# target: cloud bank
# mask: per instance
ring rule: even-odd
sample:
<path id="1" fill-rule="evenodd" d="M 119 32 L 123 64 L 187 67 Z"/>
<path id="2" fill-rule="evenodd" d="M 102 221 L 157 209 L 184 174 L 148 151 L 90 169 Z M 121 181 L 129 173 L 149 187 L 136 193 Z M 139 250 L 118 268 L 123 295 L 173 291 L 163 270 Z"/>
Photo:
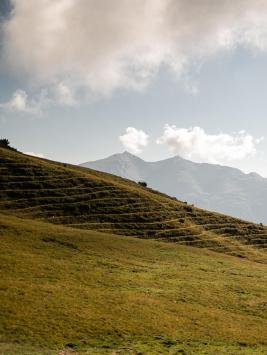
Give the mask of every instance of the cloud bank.
<path id="1" fill-rule="evenodd" d="M 3 48 L 5 61 L 8 67 L 19 74 L 28 76 L 42 85 L 56 85 L 60 82 L 66 82 L 71 91 L 83 88 L 86 92 L 106 95 L 119 88 L 138 90 L 143 90 L 151 81 L 162 65 L 168 68 L 178 77 L 193 63 L 201 63 L 207 58 L 222 50 L 227 50 L 242 46 L 267 50 L 267 2 L 262 0 L 126 0 L 12 0 L 13 11 L 4 24 Z M 69 93 L 63 89 L 63 94 L 67 102 L 71 102 Z"/>
<path id="2" fill-rule="evenodd" d="M 239 133 L 233 135 L 221 133 L 222 134 L 208 134 L 201 127 L 185 128 L 178 128 L 175 126 L 166 125 L 164 128 L 164 133 L 157 141 L 158 144 L 166 144 L 169 148 L 171 150 L 180 156 L 187 159 L 199 162 L 220 163 L 225 163 L 233 161 L 242 160 L 256 154 L 256 147 L 263 139 L 263 137 L 258 139 L 248 134 L 244 131 L 240 131 Z"/>
<path id="3" fill-rule="evenodd" d="M 138 154 L 142 152 L 144 148 L 148 145 L 148 140 L 149 136 L 143 131 L 137 129 L 133 127 L 128 127 L 125 134 L 119 137 L 119 139 L 126 149 L 130 151 L 131 153 Z"/>

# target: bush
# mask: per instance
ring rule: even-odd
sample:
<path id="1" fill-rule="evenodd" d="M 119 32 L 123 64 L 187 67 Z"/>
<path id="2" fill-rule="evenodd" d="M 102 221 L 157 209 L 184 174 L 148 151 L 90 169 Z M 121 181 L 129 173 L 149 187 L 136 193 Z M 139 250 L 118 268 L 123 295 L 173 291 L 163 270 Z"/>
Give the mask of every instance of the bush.
<path id="1" fill-rule="evenodd" d="M 9 148 L 10 147 L 10 143 L 9 140 L 4 138 L 5 139 L 0 139 L 0 147 Z"/>
<path id="2" fill-rule="evenodd" d="M 147 187 L 147 183 L 144 181 L 140 181 L 137 183 L 143 187 Z"/>
<path id="3" fill-rule="evenodd" d="M 8 139 L 4 138 L 0 139 L 0 147 L 3 148 L 10 149 L 16 151 L 16 149 L 12 148 L 10 145 L 10 143 Z"/>

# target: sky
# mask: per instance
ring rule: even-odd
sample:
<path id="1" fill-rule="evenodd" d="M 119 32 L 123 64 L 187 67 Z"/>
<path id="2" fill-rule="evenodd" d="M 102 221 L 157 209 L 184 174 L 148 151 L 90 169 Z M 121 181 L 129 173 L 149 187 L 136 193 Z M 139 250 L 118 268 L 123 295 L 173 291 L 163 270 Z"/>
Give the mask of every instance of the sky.
<path id="1" fill-rule="evenodd" d="M 267 1 L 261 0 L 104 0 L 0 0 L 0 137 L 7 138 L 18 150 L 47 158 L 76 164 L 99 159 L 126 150 L 148 161 L 156 161 L 176 155 L 194 161 L 226 165 L 236 167 L 247 173 L 254 171 L 267 178 Z"/>

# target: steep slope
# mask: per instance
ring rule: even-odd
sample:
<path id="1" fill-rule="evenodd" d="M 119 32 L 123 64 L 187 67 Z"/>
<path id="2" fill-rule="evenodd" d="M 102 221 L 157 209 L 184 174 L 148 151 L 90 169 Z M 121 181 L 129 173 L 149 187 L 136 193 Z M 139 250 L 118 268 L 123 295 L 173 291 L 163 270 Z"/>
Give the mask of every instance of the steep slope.
<path id="1" fill-rule="evenodd" d="M 107 174 L 84 168 L 67 165 L 31 157 L 12 151 L 0 149 L 0 194 L 1 200 L 0 205 L 1 211 L 25 218 L 33 218 L 83 229 L 98 230 L 104 232 L 170 241 L 193 246 L 208 248 L 228 254 L 260 261 L 266 263 L 267 227 L 250 223 L 230 217 L 198 209 L 154 191 L 140 186 L 133 182 Z"/>
<path id="2" fill-rule="evenodd" d="M 42 355 L 151 354 L 232 354 L 247 355 L 266 354 L 267 348 L 266 338 L 267 321 L 266 304 L 267 282 L 267 266 L 265 265 L 194 248 L 128 237 L 109 235 L 91 231 L 85 231 L 0 214 L 0 335 L 0 353 L 7 355 Z"/>
<path id="3" fill-rule="evenodd" d="M 121 154 L 116 154 L 107 158 L 92 162 L 88 162 L 81 165 L 82 166 L 113 174 L 133 180 L 145 180 L 151 187 L 175 197 L 193 203 L 199 207 L 224 213 L 248 220 L 258 222 L 267 223 L 267 215 L 265 211 L 265 202 L 267 198 L 267 179 L 263 178 L 255 173 L 245 174 L 237 169 L 219 165 L 194 163 L 176 156 L 172 158 L 156 162 L 146 162 L 126 152 Z"/>

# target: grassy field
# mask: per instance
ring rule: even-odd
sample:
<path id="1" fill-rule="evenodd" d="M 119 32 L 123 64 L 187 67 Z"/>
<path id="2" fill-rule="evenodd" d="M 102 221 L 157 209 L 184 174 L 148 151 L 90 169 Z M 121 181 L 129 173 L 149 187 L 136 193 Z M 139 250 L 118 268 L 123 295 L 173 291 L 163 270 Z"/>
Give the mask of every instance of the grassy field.
<path id="1" fill-rule="evenodd" d="M 198 209 L 185 203 L 127 180 L 107 174 L 88 169 L 31 157 L 9 150 L 0 148 L 0 211 L 22 217 L 46 221 L 55 224 L 70 226 L 76 228 L 150 239 L 155 239 L 214 250 L 222 253 L 267 263 L 267 227 L 247 222 L 227 216 Z"/>
<path id="2" fill-rule="evenodd" d="M 1 333 L 0 354 L 216 354 L 267 354 L 267 265 L 206 250 L 169 243 L 118 236 L 54 225 L 0 214 L 1 271 L 0 284 Z"/>
<path id="3" fill-rule="evenodd" d="M 199 209 L 158 192 L 121 178 L 88 169 L 27 156 L 11 150 L 0 148 L 0 354 L 6 355 L 143 354 L 267 354 L 267 227 Z"/>

